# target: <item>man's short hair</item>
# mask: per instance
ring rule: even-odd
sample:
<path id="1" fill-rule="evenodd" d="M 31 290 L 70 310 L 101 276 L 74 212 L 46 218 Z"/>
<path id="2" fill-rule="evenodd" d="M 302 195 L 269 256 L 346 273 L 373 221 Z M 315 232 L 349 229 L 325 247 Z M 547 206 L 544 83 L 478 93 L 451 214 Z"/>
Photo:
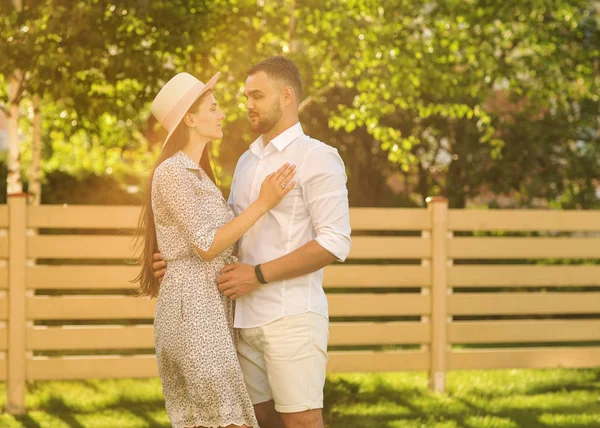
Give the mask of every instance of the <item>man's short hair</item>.
<path id="1" fill-rule="evenodd" d="M 247 71 L 247 75 L 250 76 L 262 71 L 266 73 L 268 77 L 281 80 L 287 85 L 291 86 L 294 90 L 298 104 L 302 98 L 302 81 L 300 73 L 295 64 L 290 60 L 282 56 L 274 56 L 269 58 L 268 58 L 253 66 Z"/>

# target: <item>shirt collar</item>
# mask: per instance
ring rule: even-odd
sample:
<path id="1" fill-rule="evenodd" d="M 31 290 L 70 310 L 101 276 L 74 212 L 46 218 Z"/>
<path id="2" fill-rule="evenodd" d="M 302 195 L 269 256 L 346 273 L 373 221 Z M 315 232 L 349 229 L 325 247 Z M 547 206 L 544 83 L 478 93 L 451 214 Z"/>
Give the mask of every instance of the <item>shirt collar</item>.
<path id="1" fill-rule="evenodd" d="M 192 160 L 189 156 L 182 151 L 180 150 L 173 156 L 179 163 L 179 164 L 185 168 L 195 170 L 199 170 L 201 169 L 199 165 Z"/>
<path id="2" fill-rule="evenodd" d="M 271 140 L 269 144 L 276 148 L 280 152 L 282 151 L 297 138 L 302 135 L 304 135 L 303 129 L 299 121 L 297 123 L 286 130 Z M 256 155 L 260 157 L 266 154 L 267 147 L 264 147 L 264 138 L 261 134 L 250 146 L 250 150 Z"/>
<path id="3" fill-rule="evenodd" d="M 304 134 L 300 122 L 298 122 L 286 130 L 274 138 L 273 138 L 271 142 L 280 152 L 283 150 L 292 142 L 298 137 Z"/>
<path id="4" fill-rule="evenodd" d="M 264 149 L 263 144 L 263 137 L 261 134 L 250 146 L 250 151 L 260 158 L 262 155 Z"/>

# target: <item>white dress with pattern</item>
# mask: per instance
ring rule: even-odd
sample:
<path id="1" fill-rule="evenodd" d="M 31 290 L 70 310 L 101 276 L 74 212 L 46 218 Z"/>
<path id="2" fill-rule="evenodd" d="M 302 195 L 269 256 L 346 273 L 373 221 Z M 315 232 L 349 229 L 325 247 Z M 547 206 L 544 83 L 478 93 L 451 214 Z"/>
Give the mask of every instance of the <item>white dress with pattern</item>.
<path id="1" fill-rule="evenodd" d="M 253 408 L 244 383 L 236 352 L 236 338 L 233 326 L 233 306 L 231 300 L 219 292 L 216 279 L 222 267 L 236 260 L 231 247 L 211 261 L 201 260 L 194 246 L 207 252 L 219 227 L 232 220 L 234 216 L 219 190 L 202 169 L 184 153 L 180 151 L 156 168 L 152 183 L 152 203 L 159 249 L 167 263 L 167 270 L 159 291 L 154 322 L 154 336 L 159 375 L 162 383 L 167 413 L 174 428 L 184 428 L 200 426 L 210 428 L 222 427 L 232 424 L 258 428 Z"/>

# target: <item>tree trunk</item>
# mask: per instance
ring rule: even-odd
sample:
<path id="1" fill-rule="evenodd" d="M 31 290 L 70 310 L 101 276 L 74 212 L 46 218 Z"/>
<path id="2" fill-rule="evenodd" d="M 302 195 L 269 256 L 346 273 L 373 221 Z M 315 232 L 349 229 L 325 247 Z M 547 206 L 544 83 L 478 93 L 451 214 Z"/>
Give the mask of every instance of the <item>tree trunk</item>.
<path id="1" fill-rule="evenodd" d="M 467 168 L 469 167 L 467 158 L 468 154 L 468 144 L 466 144 L 468 136 L 465 131 L 463 120 L 450 126 L 450 147 L 449 152 L 458 155 L 458 158 L 452 160 L 449 166 L 446 184 L 446 192 L 448 199 L 450 208 L 462 209 L 466 207 L 467 194 L 465 187 L 467 186 Z"/>
<path id="2" fill-rule="evenodd" d="M 32 153 L 32 159 L 29 171 L 28 201 L 30 205 L 39 205 L 41 201 L 41 154 L 42 144 L 41 125 L 42 119 L 40 109 L 40 97 L 36 93 L 33 97 L 33 130 Z"/>
<path id="3" fill-rule="evenodd" d="M 21 70 L 16 69 L 10 77 L 9 82 L 8 100 L 9 106 L 7 118 L 8 124 L 8 152 L 7 167 L 8 171 L 7 176 L 7 195 L 13 194 L 22 193 L 22 183 L 20 171 L 19 148 L 18 126 L 19 112 L 19 104 L 24 76 Z M 12 2 L 14 7 L 18 12 L 22 11 L 22 0 L 13 0 Z"/>
<path id="4" fill-rule="evenodd" d="M 7 194 L 17 194 L 23 191 L 20 171 L 19 148 L 18 123 L 19 115 L 19 103 L 23 73 L 19 70 L 15 70 L 11 76 L 9 82 L 9 108 L 7 117 L 8 125 L 8 154 L 7 167 L 8 171 L 7 178 Z"/>

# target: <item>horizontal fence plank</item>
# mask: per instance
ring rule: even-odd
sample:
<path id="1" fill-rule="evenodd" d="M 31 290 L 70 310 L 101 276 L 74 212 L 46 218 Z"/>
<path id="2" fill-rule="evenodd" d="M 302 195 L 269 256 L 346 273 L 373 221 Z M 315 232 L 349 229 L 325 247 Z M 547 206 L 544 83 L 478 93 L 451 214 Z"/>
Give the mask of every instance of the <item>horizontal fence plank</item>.
<path id="1" fill-rule="evenodd" d="M 448 226 L 449 230 L 463 230 L 467 231 L 480 230 L 530 231 L 600 231 L 600 211 L 591 211 L 525 210 L 499 210 L 449 209 L 449 215 Z"/>
<path id="2" fill-rule="evenodd" d="M 353 238 L 353 243 L 352 248 L 348 257 L 352 259 L 412 259 L 427 258 L 431 257 L 431 240 L 420 237 L 373 237 L 359 236 Z"/>
<path id="3" fill-rule="evenodd" d="M 9 252 L 8 243 L 8 236 L 0 236 L 0 258 L 4 258 L 4 259 L 8 258 L 8 250 Z"/>
<path id="4" fill-rule="evenodd" d="M 141 298 L 121 296 L 81 296 L 57 297 L 36 296 L 27 298 L 27 318 L 33 320 L 66 320 L 113 319 L 153 319 L 156 299 L 152 300 L 145 298 Z"/>
<path id="5" fill-rule="evenodd" d="M 570 367 L 575 368 L 597 367 L 597 363 L 600 359 L 600 347 L 580 348 L 545 348 L 452 351 L 447 354 L 449 370 Z M 72 357 L 50 358 L 35 357 L 27 361 L 27 380 L 67 380 L 101 378 L 119 378 L 156 377 L 158 373 L 154 355 L 127 357 L 112 356 L 92 357 Z M 334 351 L 329 353 L 329 360 L 327 368 L 328 373 L 359 372 L 424 371 L 429 368 L 429 353 L 422 351 Z M 0 379 L 6 379 L 5 360 L 0 360 Z"/>
<path id="6" fill-rule="evenodd" d="M 61 357 L 57 358 L 35 357 L 27 360 L 26 369 L 27 380 L 73 380 L 82 379 L 125 378 L 158 377 L 158 371 L 155 355 L 141 355 L 139 356 L 101 356 L 79 357 Z"/>
<path id="7" fill-rule="evenodd" d="M 139 288 L 139 283 L 130 282 L 140 273 L 140 266 L 45 266 L 39 265 L 27 267 L 26 286 L 30 289 L 134 289 Z"/>
<path id="8" fill-rule="evenodd" d="M 109 326 L 91 326 L 35 327 L 27 329 L 27 344 L 28 350 L 97 350 L 120 349 L 146 349 L 154 348 L 153 325 L 125 326 Z"/>
<path id="9" fill-rule="evenodd" d="M 329 307 L 329 315 L 333 317 L 368 316 L 396 316 L 419 315 L 425 315 L 430 313 L 430 299 L 428 295 L 414 294 L 362 294 L 332 294 L 328 295 Z"/>
<path id="10" fill-rule="evenodd" d="M 61 259 L 70 258 L 99 259 L 106 258 L 119 259 L 132 258 L 134 254 L 134 239 L 129 236 L 77 236 L 41 235 L 28 238 L 27 256 L 31 258 L 54 258 Z M 404 259 L 427 258 L 431 256 L 431 240 L 419 237 L 354 237 L 352 249 L 348 258 L 361 259 Z"/>
<path id="11" fill-rule="evenodd" d="M 600 293 L 590 292 L 573 293 L 569 292 L 538 292 L 532 293 L 513 292 L 509 293 L 459 293 L 448 296 L 448 315 L 539 315 L 562 314 L 600 314 Z"/>
<path id="12" fill-rule="evenodd" d="M 141 208 L 138 206 L 114 206 L 48 205 L 28 206 L 27 221 L 27 226 L 31 228 L 57 228 L 80 229 L 90 228 L 91 229 L 127 229 L 136 228 Z"/>
<path id="13" fill-rule="evenodd" d="M 91 326 L 35 327 L 27 329 L 27 338 L 28 350 L 36 351 L 41 350 L 83 350 L 138 349 L 147 349 L 154 348 L 153 325 L 127 326 L 111 326 Z M 331 322 L 329 346 L 354 345 L 376 345 L 415 344 L 428 343 L 430 334 L 430 324 L 412 322 L 370 323 L 341 323 Z M 6 335 L 6 330 L 0 328 L 0 350 L 5 349 L 5 342 L 1 342 Z"/>
<path id="14" fill-rule="evenodd" d="M 477 259 L 523 259 L 546 258 L 600 258 L 600 238 L 571 238 L 567 237 L 549 238 L 490 237 L 455 237 L 448 240 L 449 258 L 458 259 L 464 258 Z"/>
<path id="15" fill-rule="evenodd" d="M 414 322 L 410 322 L 358 323 L 338 323 L 332 322 L 330 325 L 330 335 L 329 346 L 354 345 L 379 345 L 422 344 L 430 342 L 430 333 L 431 325 L 427 323 Z"/>
<path id="16" fill-rule="evenodd" d="M 27 380 L 64 380 L 114 378 L 129 377 L 133 378 L 144 377 L 156 377 L 158 373 L 154 354 L 145 356 L 122 357 L 116 356 L 88 357 L 72 357 L 50 358 L 35 357 L 27 361 Z M 328 373 L 357 372 L 387 372 L 392 371 L 427 370 L 429 366 L 429 353 L 422 351 L 334 351 L 329 353 L 329 358 L 327 369 Z"/>
<path id="17" fill-rule="evenodd" d="M 361 372 L 381 372 L 404 371 L 421 371 L 429 369 L 430 353 L 423 351 L 333 351 L 328 353 L 329 357 L 327 368 L 328 373 Z"/>
<path id="18" fill-rule="evenodd" d="M 600 341 L 600 320 L 546 320 L 524 321 L 456 321 L 449 324 L 448 329 L 448 341 L 453 344 L 476 343 L 511 343 L 526 342 L 530 343 L 545 342 Z"/>
<path id="19" fill-rule="evenodd" d="M 476 266 L 456 265 L 448 268 L 448 282 L 450 287 L 496 287 L 501 286 L 520 287 L 543 286 L 600 286 L 600 265 L 586 265 L 570 266 L 566 265 L 546 266 L 516 265 L 512 266 L 484 265 Z"/>
<path id="20" fill-rule="evenodd" d="M 27 318 L 35 320 L 44 320 L 61 319 L 68 320 L 83 319 L 149 319 L 154 317 L 155 300 L 143 298 L 120 296 L 71 296 L 59 297 L 36 296 L 27 298 Z M 430 310 L 429 298 L 425 295 L 413 294 L 334 294 L 328 296 L 331 316 L 395 316 L 428 314 Z"/>
<path id="21" fill-rule="evenodd" d="M 9 212 L 8 205 L 4 204 L 0 205 L 0 228 L 8 228 L 9 224 Z"/>
<path id="22" fill-rule="evenodd" d="M 449 214 L 449 230 L 495 230 L 518 231 L 600 231 L 600 213 L 595 211 L 503 210 L 472 210 L 450 209 Z M 140 211 L 139 206 L 42 205 L 38 207 L 30 207 L 28 211 L 28 228 L 57 228 L 130 229 L 136 227 Z M 351 225 L 354 230 L 427 230 L 431 228 L 431 217 L 427 209 L 395 208 L 350 208 Z M 0 227 L 8 227 L 8 209 L 6 205 L 0 205 Z"/>
<path id="23" fill-rule="evenodd" d="M 134 239 L 130 236 L 116 236 L 80 235 L 76 236 L 58 235 L 40 235 L 27 237 L 27 256 L 31 258 L 76 259 L 120 259 L 133 258 L 135 253 L 134 248 Z"/>
<path id="24" fill-rule="evenodd" d="M 120 206 L 43 205 L 36 207 L 29 207 L 27 225 L 31 228 L 35 228 L 126 229 L 136 228 L 141 208 L 137 206 Z M 427 230 L 431 228 L 431 220 L 427 209 L 383 208 L 350 208 L 350 215 L 352 230 Z M 5 205 L 0 210 L 0 227 L 8 225 L 8 211 Z"/>
<path id="25" fill-rule="evenodd" d="M 399 208 L 350 208 L 350 220 L 352 230 L 362 230 L 366 231 L 379 230 L 391 230 L 395 231 L 406 230 L 427 230 L 431 229 L 431 215 L 427 209 Z"/>
<path id="26" fill-rule="evenodd" d="M 447 353 L 447 366 L 449 370 L 497 369 L 526 368 L 536 369 L 565 367 L 572 368 L 584 368 L 597 367 L 600 360 L 600 347 L 570 347 L 561 348 L 555 347 L 553 348 L 534 348 L 512 349 L 482 350 L 457 350 Z"/>
<path id="27" fill-rule="evenodd" d="M 325 288 L 364 288 L 369 287 L 378 288 L 411 287 L 429 287 L 431 283 L 431 268 L 418 265 L 419 266 L 385 265 L 331 265 L 324 268 L 324 278 L 323 283 Z"/>
<path id="28" fill-rule="evenodd" d="M 139 284 L 130 282 L 140 273 L 140 266 L 38 266 L 27 267 L 27 287 L 31 289 L 135 289 L 139 288 Z M 376 288 L 429 287 L 431 282 L 431 272 L 429 267 L 417 266 L 381 265 L 331 265 L 324 268 L 324 288 L 360 288 L 371 287 Z M 7 275 L 7 268 L 0 268 L 0 288 L 6 288 L 2 281 Z"/>

